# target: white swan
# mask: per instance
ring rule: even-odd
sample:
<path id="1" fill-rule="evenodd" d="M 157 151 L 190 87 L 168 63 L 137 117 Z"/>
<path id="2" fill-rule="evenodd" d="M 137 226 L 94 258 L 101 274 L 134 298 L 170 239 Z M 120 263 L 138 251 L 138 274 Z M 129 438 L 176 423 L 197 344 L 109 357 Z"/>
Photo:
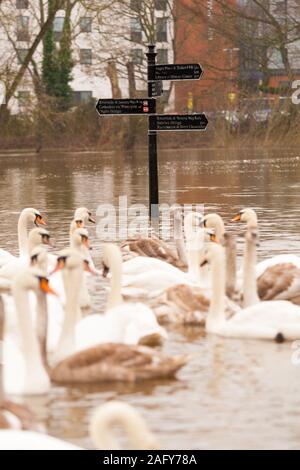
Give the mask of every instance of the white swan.
<path id="1" fill-rule="evenodd" d="M 149 270 L 158 270 L 167 271 L 171 273 L 177 274 L 181 271 L 177 267 L 165 261 L 152 257 L 138 256 L 127 261 L 123 262 L 123 272 L 124 276 L 129 275 L 137 275 Z M 199 221 L 202 221 L 201 215 L 197 213 L 193 212 L 186 216 L 184 223 L 185 225 L 185 232 L 187 239 L 187 243 L 191 243 L 190 242 L 199 227 Z M 177 225 L 174 229 L 174 235 L 176 243 L 179 244 L 182 253 L 181 258 L 185 259 L 188 265 L 186 250 L 186 248 L 181 246 L 183 241 L 183 234 L 177 223 Z M 177 211 L 175 214 L 175 220 L 177 220 Z M 190 265 L 192 265 L 190 259 Z"/>
<path id="2" fill-rule="evenodd" d="M 156 318 L 150 308 L 140 303 L 123 303 L 121 292 L 121 268 L 122 260 L 120 251 L 115 245 L 107 245 L 104 250 L 104 259 L 107 267 L 112 270 L 111 285 L 111 291 L 108 299 L 107 310 L 105 314 L 90 315 L 80 320 L 79 305 L 80 288 L 83 278 L 83 259 L 78 253 L 70 251 L 63 252 L 59 260 L 60 268 L 64 268 L 63 273 L 66 294 L 65 317 L 61 334 L 54 358 L 56 362 L 75 352 L 104 343 L 113 343 L 136 344 L 152 340 L 166 338 L 166 331 L 158 325 Z"/>
<path id="3" fill-rule="evenodd" d="M 300 268 L 300 257 L 296 255 L 290 254 L 283 254 L 281 255 L 277 255 L 273 257 L 258 263 L 256 266 L 256 276 L 257 278 L 263 274 L 266 269 L 272 266 L 285 263 L 294 265 L 298 268 Z M 232 220 L 232 221 L 236 222 L 240 221 L 246 223 L 248 228 L 251 227 L 258 228 L 258 220 L 256 212 L 253 209 L 247 208 L 240 211 Z"/>
<path id="4" fill-rule="evenodd" d="M 93 413 L 90 422 L 89 431 L 91 439 L 96 449 L 101 450 L 116 450 L 122 448 L 113 433 L 113 427 L 115 424 L 120 425 L 127 436 L 129 440 L 130 449 L 143 450 L 152 450 L 159 449 L 159 444 L 156 438 L 149 429 L 145 421 L 133 407 L 126 403 L 115 401 L 110 401 L 98 407 Z M 85 450 L 62 440 L 43 434 L 30 431 L 22 431 L 2 430 L 0 433 L 0 450 Z"/>
<path id="5" fill-rule="evenodd" d="M 18 317 L 20 342 L 20 348 L 15 338 L 5 335 L 3 346 L 3 379 L 5 392 L 9 394 L 42 394 L 47 392 L 50 387 L 50 381 L 42 362 L 32 317 L 30 314 L 29 291 L 32 290 L 37 293 L 41 289 L 47 292 L 51 292 L 48 282 L 43 273 L 33 268 L 27 268 L 19 273 L 14 280 L 12 288 L 12 292 Z"/>
<path id="6" fill-rule="evenodd" d="M 225 256 L 223 247 L 216 244 L 210 244 L 201 264 L 210 263 L 213 277 L 213 289 L 211 302 L 208 316 L 206 322 L 206 331 L 221 336 L 239 338 L 247 338 L 282 341 L 283 339 L 292 340 L 300 338 L 300 307 L 286 301 L 278 301 L 262 302 L 242 310 L 237 313 L 231 318 L 226 320 L 225 315 Z"/>
<path id="7" fill-rule="evenodd" d="M 137 296 L 154 297 L 160 295 L 165 289 L 178 284 L 184 284 L 192 286 L 197 286 L 205 288 L 210 286 L 210 281 L 209 276 L 204 270 L 200 268 L 199 260 L 201 251 L 205 241 L 214 240 L 215 238 L 214 232 L 208 229 L 198 229 L 198 231 L 191 236 L 187 238 L 187 246 L 188 272 L 186 273 L 177 268 L 155 269 L 153 267 L 136 275 L 128 275 L 124 277 L 122 284 L 123 287 L 122 291 L 125 296 Z"/>
<path id="8" fill-rule="evenodd" d="M 257 264 L 256 253 L 254 246 L 251 253 L 251 247 L 249 256 L 245 250 L 245 256 L 248 256 L 248 262 L 254 264 L 255 268 L 255 274 L 257 281 L 257 292 L 255 295 L 257 302 L 257 294 L 260 299 L 265 300 L 288 300 L 298 305 L 300 304 L 300 257 L 292 254 L 278 255 L 263 261 Z M 257 220 L 257 216 L 254 210 L 249 208 L 241 211 L 234 219 L 246 222 L 248 229 L 252 227 L 256 228 L 258 224 Z M 252 304 L 248 301 L 248 305 Z"/>
<path id="9" fill-rule="evenodd" d="M 70 251 L 74 250 L 88 260 L 92 268 L 94 266 L 91 260 L 90 254 L 89 235 L 87 230 L 83 228 L 76 228 L 70 231 L 72 232 L 70 242 L 71 246 Z M 49 271 L 51 275 L 51 283 L 56 291 L 58 292 L 62 300 L 65 301 L 64 283 L 61 272 L 55 268 L 60 266 L 57 265 L 57 256 L 51 258 L 51 265 Z M 88 289 L 87 283 L 87 279 L 85 276 L 80 290 L 80 308 L 87 309 L 91 307 L 91 298 Z M 92 269 L 96 272 L 95 268 Z"/>
<path id="10" fill-rule="evenodd" d="M 189 359 L 189 356 L 182 356 L 168 357 L 150 348 L 112 343 L 102 344 L 74 354 L 61 361 L 54 367 L 49 366 L 46 347 L 47 335 L 47 305 L 45 293 L 53 293 L 44 275 L 34 268 L 27 268 L 15 278 L 13 286 L 13 293 L 16 303 L 21 341 L 21 348 L 17 347 L 16 342 L 5 335 L 3 351 L 4 376 L 4 388 L 6 392 L 14 394 L 43 394 L 48 392 L 50 385 L 50 380 L 62 385 L 86 383 L 97 383 L 117 381 L 126 382 L 135 382 L 149 379 L 170 378 L 175 376 L 176 372 L 186 364 Z M 33 323 L 28 298 L 28 290 L 33 290 L 37 297 L 37 311 L 35 329 Z"/>
<path id="11" fill-rule="evenodd" d="M 153 450 L 161 448 L 155 435 L 149 429 L 145 421 L 135 409 L 130 405 L 126 403 L 117 401 L 110 401 L 97 409 L 93 414 L 89 427 L 90 435 L 96 449 L 103 450 L 114 450 L 121 449 L 121 445 L 112 434 L 112 426 L 119 423 L 129 438 L 129 444 L 131 449 L 142 450 Z"/>
<path id="12" fill-rule="evenodd" d="M 41 225 L 46 225 L 42 217 L 41 213 L 37 210 L 33 208 L 27 208 L 23 209 L 19 217 L 18 224 L 18 232 L 19 254 L 20 257 L 28 255 L 28 227 L 30 224 Z M 0 267 L 12 260 L 17 258 L 11 254 L 6 250 L 0 249 Z"/>
<path id="13" fill-rule="evenodd" d="M 212 229 L 215 231 L 216 239 L 225 247 L 226 259 L 226 292 L 227 296 L 235 302 L 241 302 L 241 292 L 237 285 L 237 278 L 236 255 L 236 238 L 234 234 L 225 231 L 225 226 L 222 217 L 218 214 L 212 213 L 204 216 L 204 227 Z"/>
<path id="14" fill-rule="evenodd" d="M 34 249 L 40 245 L 50 245 L 50 235 L 48 231 L 41 227 L 32 229 L 29 233 L 28 240 L 27 244 L 28 254 L 18 258 L 13 259 L 0 268 L 0 279 L 12 280 L 18 271 L 24 267 L 29 266 L 31 254 Z"/>

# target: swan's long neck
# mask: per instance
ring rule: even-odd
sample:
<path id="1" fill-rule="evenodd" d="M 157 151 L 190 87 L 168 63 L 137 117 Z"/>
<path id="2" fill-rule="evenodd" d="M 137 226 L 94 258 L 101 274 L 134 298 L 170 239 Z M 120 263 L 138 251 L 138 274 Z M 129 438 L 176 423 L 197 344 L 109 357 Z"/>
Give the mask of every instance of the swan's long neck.
<path id="1" fill-rule="evenodd" d="M 73 236 L 75 231 L 78 227 L 78 226 L 75 220 L 73 220 L 70 225 L 69 237 L 70 243 L 70 247 L 75 249 L 78 247 L 76 247 L 74 242 L 74 238 Z"/>
<path id="2" fill-rule="evenodd" d="M 41 291 L 36 294 L 37 300 L 37 305 L 36 309 L 37 313 L 37 333 L 42 361 L 45 368 L 49 373 L 50 369 L 48 362 L 47 353 L 47 340 L 48 318 L 48 312 L 47 299 L 46 294 Z"/>
<path id="3" fill-rule="evenodd" d="M 44 380 L 45 373 L 45 369 L 42 363 L 39 346 L 36 334 L 36 331 L 33 325 L 32 318 L 30 312 L 30 308 L 28 296 L 28 291 L 16 286 L 14 286 L 12 290 L 19 322 L 20 334 L 26 372 L 26 379 L 28 382 L 28 387 L 30 388 L 31 383 L 35 383 L 39 382 L 39 376 L 42 376 L 42 380 Z"/>
<path id="4" fill-rule="evenodd" d="M 107 310 L 115 307 L 123 303 L 123 300 L 121 292 L 122 274 L 122 260 L 121 256 L 114 255 L 113 252 L 110 261 L 111 279 L 110 288 L 110 292 L 108 296 L 107 305 Z"/>
<path id="5" fill-rule="evenodd" d="M 83 269 L 80 267 L 71 269 L 64 268 L 63 272 L 63 277 L 66 301 L 65 306 L 65 312 L 63 324 L 56 354 L 58 359 L 63 359 L 74 352 L 76 344 L 75 330 L 76 324 L 80 319 L 80 292 L 83 280 Z"/>
<path id="6" fill-rule="evenodd" d="M 26 214 L 22 213 L 19 218 L 18 225 L 18 234 L 19 252 L 20 256 L 24 256 L 28 255 L 28 236 L 27 223 L 27 219 Z"/>
<path id="7" fill-rule="evenodd" d="M 188 265 L 188 261 L 185 243 L 184 242 L 184 235 L 182 225 L 182 219 L 181 215 L 177 214 L 176 214 L 174 218 L 174 232 L 176 248 L 179 259 L 183 264 L 187 266 Z"/>
<path id="8" fill-rule="evenodd" d="M 236 240 L 234 236 L 228 233 L 228 237 L 231 239 L 226 240 L 225 246 L 226 258 L 226 293 L 229 297 L 235 292 L 236 286 Z"/>
<path id="9" fill-rule="evenodd" d="M 205 270 L 200 270 L 200 263 L 201 251 L 204 245 L 204 230 L 199 228 L 199 231 L 191 238 L 186 241 L 186 245 L 188 262 L 188 272 L 192 279 L 196 281 L 196 282 L 200 282 L 202 277 L 204 276 Z"/>
<path id="10" fill-rule="evenodd" d="M 4 332 L 5 316 L 4 305 L 3 300 L 1 295 L 0 298 L 0 404 L 4 399 L 4 394 L 3 373 L 3 350 Z"/>
<path id="11" fill-rule="evenodd" d="M 210 305 L 209 314 L 207 320 L 207 326 L 209 326 L 225 320 L 225 258 L 223 250 L 216 255 L 212 261 L 211 265 L 212 283 L 212 295 Z"/>
<path id="12" fill-rule="evenodd" d="M 159 447 L 155 438 L 148 429 L 144 421 L 132 407 L 123 403 L 108 403 L 107 406 L 100 407 L 95 413 L 91 420 L 90 429 L 91 438 L 96 448 L 100 450 L 114 450 L 121 449 L 121 446 L 112 433 L 112 426 L 115 424 L 120 424 L 127 436 L 130 442 L 132 448 L 140 450 L 143 449 L 158 449 Z"/>
<path id="13" fill-rule="evenodd" d="M 257 257 L 256 248 L 256 244 L 246 239 L 245 244 L 245 248 L 243 268 L 243 297 L 244 299 L 243 304 L 244 308 L 255 304 L 259 302 L 257 291 L 256 270 Z"/>

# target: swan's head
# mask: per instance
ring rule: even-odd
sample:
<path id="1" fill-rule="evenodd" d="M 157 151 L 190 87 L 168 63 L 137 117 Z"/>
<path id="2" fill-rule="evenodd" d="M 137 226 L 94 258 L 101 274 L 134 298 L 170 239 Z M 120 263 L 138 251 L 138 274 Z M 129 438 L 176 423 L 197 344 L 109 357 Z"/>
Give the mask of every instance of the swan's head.
<path id="1" fill-rule="evenodd" d="M 212 243 L 207 246 L 204 251 L 200 261 L 200 266 L 202 267 L 213 262 L 217 260 L 222 260 L 224 257 L 224 248 L 220 245 L 222 244 Z"/>
<path id="2" fill-rule="evenodd" d="M 42 247 L 44 246 L 38 246 L 32 250 L 30 257 L 30 265 L 34 267 L 38 266 L 47 265 L 48 261 L 48 256 L 47 251 Z"/>
<path id="3" fill-rule="evenodd" d="M 92 274 L 97 274 L 91 269 L 89 259 L 79 252 L 71 248 L 60 251 L 57 260 L 57 264 L 55 268 L 51 274 L 53 274 L 63 269 L 70 270 L 68 271 L 77 270 L 83 270 L 88 272 Z"/>
<path id="4" fill-rule="evenodd" d="M 75 230 L 74 231 L 72 235 L 72 246 L 79 248 L 82 246 L 87 247 L 85 248 L 90 249 L 89 238 L 89 234 L 87 230 L 83 228 L 79 228 Z"/>
<path id="5" fill-rule="evenodd" d="M 232 220 L 234 222 L 240 222 L 238 221 L 244 222 L 248 225 L 247 226 L 257 227 L 258 221 L 256 212 L 253 209 L 249 208 L 245 208 L 240 211 Z"/>
<path id="6" fill-rule="evenodd" d="M 83 207 L 76 209 L 74 216 L 74 220 L 79 220 L 83 221 L 83 224 L 90 222 L 94 224 L 95 224 L 95 220 L 92 217 L 92 213 L 87 208 Z"/>
<path id="7" fill-rule="evenodd" d="M 222 244 L 224 240 L 225 228 L 223 220 L 221 216 L 215 213 L 211 213 L 213 214 L 209 214 L 204 217 L 204 227 L 215 230 L 215 234 L 218 239 Z"/>
<path id="8" fill-rule="evenodd" d="M 29 234 L 29 239 L 28 237 L 29 243 L 33 246 L 42 245 L 40 244 L 50 245 L 50 235 L 48 231 L 43 228 L 39 227 L 40 228 L 35 228 L 30 231 Z"/>
<path id="9" fill-rule="evenodd" d="M 119 247 L 113 244 L 107 244 L 104 249 L 103 254 L 102 262 L 103 272 L 103 277 L 107 277 L 108 274 L 111 268 L 113 263 L 117 263 L 121 268 L 122 264 L 122 255 L 120 250 Z"/>
<path id="10" fill-rule="evenodd" d="M 37 227 L 41 225 L 46 225 L 45 221 L 44 221 L 42 216 L 40 212 L 37 210 L 33 208 L 27 208 L 22 211 L 20 216 L 20 220 L 25 220 L 26 223 L 30 223 L 30 222 L 34 223 Z"/>
<path id="11" fill-rule="evenodd" d="M 127 435 L 129 441 L 130 449 L 147 450 L 156 450 L 160 448 L 157 438 L 154 435 L 149 429 L 145 421 L 139 413 L 129 404 L 117 401 L 110 401 L 98 407 L 92 416 L 90 423 L 90 435 L 95 447 L 99 450 L 114 450 L 122 448 L 113 435 L 113 429 L 114 425 L 119 424 Z"/>
<path id="12" fill-rule="evenodd" d="M 205 242 L 209 242 L 220 243 L 220 241 L 216 234 L 216 230 L 212 228 L 208 229 L 208 228 L 204 229 L 203 228 L 204 236 L 204 240 Z"/>
<path id="13" fill-rule="evenodd" d="M 249 227 L 246 232 L 245 237 L 246 242 L 254 246 L 258 247 L 259 245 L 259 235 L 258 230 L 254 227 Z"/>
<path id="14" fill-rule="evenodd" d="M 45 272 L 41 270 L 34 267 L 30 267 L 20 272 L 14 279 L 13 286 L 13 290 L 17 289 L 19 290 L 23 290 L 27 291 L 32 290 L 37 293 L 41 291 L 47 294 L 57 295 L 55 291 L 50 287 L 49 281 Z"/>
<path id="15" fill-rule="evenodd" d="M 184 218 L 184 224 L 185 230 L 190 231 L 188 230 L 195 231 L 200 227 L 202 227 L 204 219 L 202 214 L 199 213 L 201 212 L 189 212 Z"/>
<path id="16" fill-rule="evenodd" d="M 84 223 L 83 219 L 75 219 L 71 222 L 70 227 L 70 231 L 71 237 L 72 235 L 76 229 L 84 228 Z"/>

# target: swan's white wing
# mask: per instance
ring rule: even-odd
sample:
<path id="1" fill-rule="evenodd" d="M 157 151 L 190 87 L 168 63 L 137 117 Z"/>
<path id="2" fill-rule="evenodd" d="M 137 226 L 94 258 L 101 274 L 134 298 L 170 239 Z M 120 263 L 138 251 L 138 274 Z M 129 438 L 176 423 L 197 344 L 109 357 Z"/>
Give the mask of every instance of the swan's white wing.
<path id="1" fill-rule="evenodd" d="M 0 430 L 0 449 L 3 450 L 85 450 L 81 448 L 72 444 L 55 438 L 51 436 L 40 433 L 30 431 L 2 430 Z"/>
<path id="2" fill-rule="evenodd" d="M 182 271 L 170 264 L 164 261 L 154 258 L 138 256 L 130 260 L 123 262 L 122 271 L 124 275 L 135 275 L 143 273 L 149 270 L 155 270 L 157 269 L 161 271 L 165 271 L 180 275 Z"/>
<path id="3" fill-rule="evenodd" d="M 162 291 L 167 288 L 173 285 L 183 283 L 187 284 L 190 283 L 188 277 L 186 273 L 180 272 L 180 274 L 165 271 L 155 270 L 150 270 L 138 275 L 124 276 L 122 283 L 123 287 L 131 287 L 144 289 L 148 291 Z"/>
<path id="4" fill-rule="evenodd" d="M 266 302 L 261 302 L 245 309 L 239 312 L 221 325 L 222 334 L 226 336 L 237 337 L 265 339 L 275 339 L 276 335 L 280 333 L 288 340 L 300 339 L 300 307 L 286 301 L 270 301 Z"/>
<path id="5" fill-rule="evenodd" d="M 29 262 L 27 258 L 23 257 L 21 258 L 15 258 L 14 260 L 10 261 L 3 265 L 0 269 L 0 277 L 9 280 L 13 280 L 13 279 L 20 270 L 26 268 L 29 264 Z"/>
<path id="6" fill-rule="evenodd" d="M 7 263 L 12 261 L 17 258 L 11 254 L 7 251 L 2 249 L 0 249 L 0 267 L 4 266 Z"/>

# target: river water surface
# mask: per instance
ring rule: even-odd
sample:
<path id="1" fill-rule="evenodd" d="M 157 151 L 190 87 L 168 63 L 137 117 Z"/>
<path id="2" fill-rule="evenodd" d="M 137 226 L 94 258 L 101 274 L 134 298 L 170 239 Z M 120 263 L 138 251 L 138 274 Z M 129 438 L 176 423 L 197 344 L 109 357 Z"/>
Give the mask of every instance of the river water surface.
<path id="1" fill-rule="evenodd" d="M 162 448 L 177 449 L 282 448 L 300 449 L 300 365 L 296 366 L 291 363 L 292 349 L 290 344 L 279 345 L 266 342 L 224 339 L 206 335 L 202 330 L 195 328 L 173 328 L 163 350 L 170 354 L 192 353 L 193 359 L 178 375 L 178 380 L 137 385 L 111 385 L 75 388 L 53 387 L 49 396 L 25 399 L 45 424 L 48 433 L 85 447 L 92 447 L 87 430 L 90 415 L 95 406 L 111 399 L 120 399 L 132 404 L 140 411 L 160 440 Z M 271 152 L 248 150 L 176 150 L 160 152 L 160 188 L 161 202 L 204 203 L 206 212 L 217 211 L 228 221 L 240 208 L 251 206 L 258 211 L 260 223 L 260 260 L 279 253 L 300 253 L 300 151 Z M 147 158 L 142 152 L 130 157 L 109 152 L 105 153 L 47 153 L 38 155 L 27 153 L 8 152 L 0 155 L 0 217 L 1 223 L 0 246 L 17 254 L 17 221 L 20 210 L 25 207 L 35 207 L 44 213 L 57 249 L 63 248 L 68 242 L 69 225 L 74 209 L 85 205 L 95 213 L 100 203 L 117 203 L 119 195 L 127 195 L 130 203 L 147 203 Z M 96 280 L 93 294 L 93 312 L 101 312 L 104 308 L 106 295 L 103 280 Z M 95 227 L 90 228 L 95 263 L 99 266 L 102 242 L 96 235 Z M 243 235 L 244 226 L 228 226 Z M 241 237 L 239 248 L 243 249 Z"/>

